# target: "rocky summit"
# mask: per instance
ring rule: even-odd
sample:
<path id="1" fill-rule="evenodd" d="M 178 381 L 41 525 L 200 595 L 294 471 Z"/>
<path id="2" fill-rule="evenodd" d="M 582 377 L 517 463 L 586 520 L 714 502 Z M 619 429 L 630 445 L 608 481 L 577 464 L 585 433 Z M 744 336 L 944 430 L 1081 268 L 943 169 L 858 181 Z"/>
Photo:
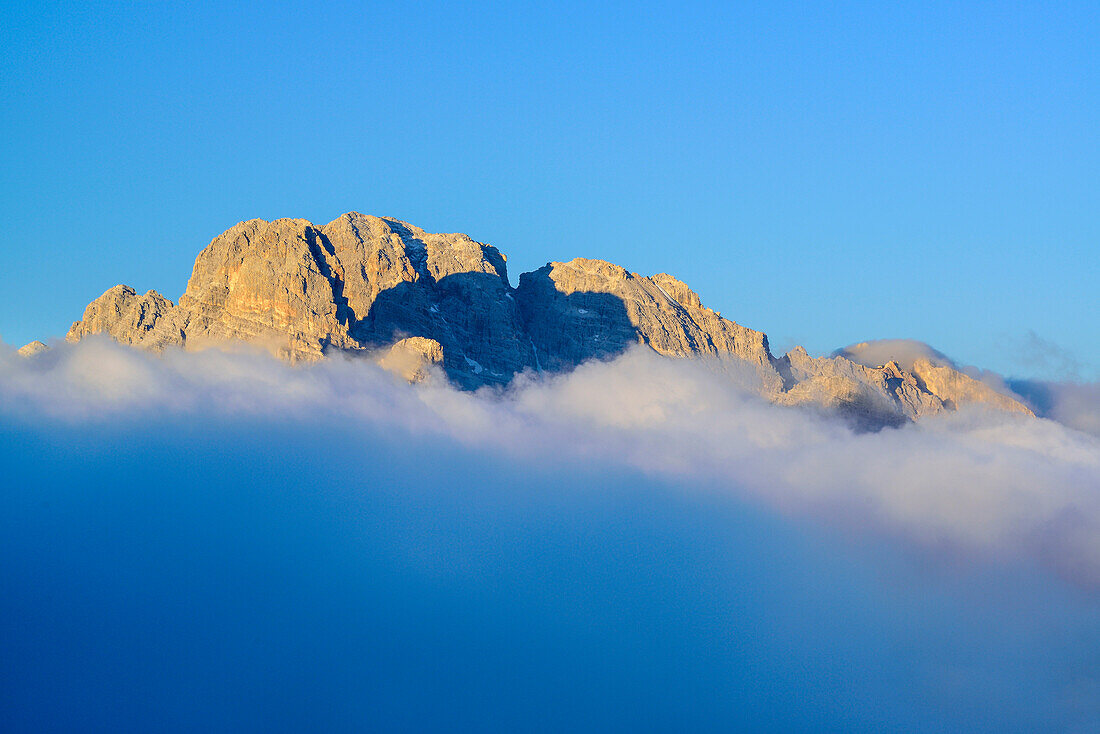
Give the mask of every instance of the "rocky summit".
<path id="1" fill-rule="evenodd" d="M 697 294 L 671 275 L 642 276 L 605 261 L 578 258 L 568 262 L 554 262 L 519 277 L 518 288 L 510 286 L 504 254 L 463 234 L 432 234 L 401 220 L 350 212 L 321 227 L 303 219 L 249 220 L 217 236 L 198 256 L 185 292 L 176 304 L 153 290 L 141 295 L 126 285 L 115 286 L 90 303 L 66 336 L 72 342 L 92 334 L 107 334 L 122 343 L 158 351 L 170 347 L 195 349 L 237 341 L 256 344 L 289 361 L 314 360 L 335 353 L 366 354 L 410 380 L 423 379 L 437 366 L 458 386 L 467 389 L 507 384 L 520 372 L 561 372 L 592 359 L 610 359 L 637 343 L 667 357 L 706 357 L 751 370 L 763 395 L 780 404 L 814 406 L 843 413 L 863 428 L 893 425 L 975 402 L 1008 411 L 1031 413 L 1021 402 L 937 359 L 886 359 L 870 365 L 853 353 L 813 359 L 800 346 L 778 359 L 771 354 L 766 334 L 730 321 L 702 304 Z"/>

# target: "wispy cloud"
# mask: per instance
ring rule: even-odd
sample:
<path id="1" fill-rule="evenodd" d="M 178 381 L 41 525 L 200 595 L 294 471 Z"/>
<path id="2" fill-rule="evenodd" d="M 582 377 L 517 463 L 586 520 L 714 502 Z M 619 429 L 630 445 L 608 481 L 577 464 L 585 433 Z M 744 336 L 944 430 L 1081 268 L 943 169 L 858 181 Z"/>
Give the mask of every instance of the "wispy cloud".
<path id="1" fill-rule="evenodd" d="M 8 729 L 114 728 L 171 717 L 168 728 L 206 729 L 229 720 L 273 728 L 680 729 L 1004 730 L 1008 728 L 1086 730 L 1099 713 L 1094 637 L 1100 564 L 1100 441 L 1052 421 L 980 412 L 954 414 L 901 429 L 861 435 L 821 413 L 773 406 L 754 394 L 754 375 L 719 362 L 663 360 L 640 350 L 554 378 L 522 378 L 507 392 L 460 393 L 439 379 L 412 387 L 366 361 L 335 360 L 294 368 L 253 352 L 144 353 L 94 339 L 28 358 L 0 351 L 0 568 L 1 723 Z"/>
<path id="2" fill-rule="evenodd" d="M 1014 361 L 1023 368 L 1026 374 L 1040 375 L 1049 380 L 1080 382 L 1087 375 L 1088 367 L 1070 350 L 1052 340 L 1045 338 L 1031 329 L 1022 338 L 1015 341 L 1013 355 Z"/>
<path id="3" fill-rule="evenodd" d="M 858 435 L 828 416 L 772 405 L 755 394 L 753 373 L 722 362 L 666 360 L 639 349 L 609 363 L 590 363 L 565 376 L 520 378 L 508 391 L 460 392 L 441 379 L 411 387 L 366 361 L 334 360 L 307 367 L 291 367 L 252 352 L 168 352 L 158 357 L 97 339 L 27 359 L 9 353 L 3 357 L 0 396 L 6 412 L 72 421 L 125 420 L 165 411 L 178 414 L 239 415 L 282 421 L 318 416 L 433 435 L 526 458 L 554 456 L 640 470 L 708 491 L 732 492 L 795 514 L 821 515 L 907 538 L 924 546 L 1030 558 L 1090 585 L 1100 585 L 1100 440 L 1055 422 L 975 409 L 928 419 L 901 429 Z M 1086 430 L 1096 415 L 1094 388 L 1082 386 L 1077 415 L 1058 407 L 1056 416 Z"/>

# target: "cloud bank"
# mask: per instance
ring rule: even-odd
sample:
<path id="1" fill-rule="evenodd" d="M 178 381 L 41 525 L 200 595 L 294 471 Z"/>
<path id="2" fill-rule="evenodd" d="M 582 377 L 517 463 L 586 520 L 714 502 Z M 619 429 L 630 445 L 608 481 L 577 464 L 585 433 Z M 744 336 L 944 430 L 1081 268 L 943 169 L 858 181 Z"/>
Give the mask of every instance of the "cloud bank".
<path id="1" fill-rule="evenodd" d="M 755 395 L 752 370 L 739 373 L 727 363 L 662 359 L 645 350 L 635 350 L 612 362 L 592 362 L 567 375 L 520 377 L 509 391 L 454 391 L 439 376 L 427 385 L 409 386 L 366 361 L 334 360 L 306 367 L 291 367 L 255 352 L 166 352 L 161 358 L 98 339 L 24 359 L 10 352 L 3 356 L 0 395 L 5 413 L 73 422 L 139 421 L 154 413 L 187 416 L 237 416 L 279 421 L 324 417 L 446 439 L 524 459 L 592 460 L 610 468 L 639 470 L 702 491 L 735 493 L 786 512 L 830 517 L 943 549 L 953 548 L 1026 557 L 1090 585 L 1100 584 L 1100 440 L 1054 421 L 976 410 L 944 415 L 896 430 L 857 435 L 840 422 L 809 411 L 774 406 Z M 1078 401 L 1060 397 L 1045 412 L 1087 431 L 1097 415 L 1089 401 L 1095 388 L 1081 385 Z"/>
<path id="2" fill-rule="evenodd" d="M 4 651 L 11 728 L 35 729 L 80 721 L 103 726 L 154 721 L 179 731 L 227 719 L 282 728 L 305 724 L 503 728 L 667 728 L 1001 730 L 1054 726 L 1085 731 L 1100 713 L 1096 594 L 1100 584 L 1100 439 L 1054 421 L 978 411 L 947 415 L 895 430 L 858 434 L 819 412 L 773 406 L 754 395 L 751 376 L 717 363 L 665 360 L 639 350 L 553 378 L 522 377 L 507 391 L 458 392 L 439 379 L 411 387 L 367 362 L 337 360 L 295 368 L 249 352 L 168 352 L 159 357 L 91 338 L 28 358 L 0 352 L 0 426 L 4 440 Z"/>

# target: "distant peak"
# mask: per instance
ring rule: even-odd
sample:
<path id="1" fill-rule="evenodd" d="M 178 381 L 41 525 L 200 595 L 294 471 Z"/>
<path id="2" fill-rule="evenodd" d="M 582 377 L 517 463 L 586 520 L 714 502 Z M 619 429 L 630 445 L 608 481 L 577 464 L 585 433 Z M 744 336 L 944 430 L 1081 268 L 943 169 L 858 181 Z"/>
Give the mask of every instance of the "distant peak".
<path id="1" fill-rule="evenodd" d="M 955 367 L 955 363 L 945 355 L 924 342 L 910 339 L 880 339 L 856 343 L 835 351 L 832 356 L 840 356 L 867 367 L 879 367 L 893 361 L 903 370 L 911 371 L 916 361 L 925 360 L 935 366 Z"/>
<path id="2" fill-rule="evenodd" d="M 41 341 L 35 340 L 23 346 L 16 351 L 21 356 L 26 357 L 30 357 L 49 350 L 49 347 Z"/>

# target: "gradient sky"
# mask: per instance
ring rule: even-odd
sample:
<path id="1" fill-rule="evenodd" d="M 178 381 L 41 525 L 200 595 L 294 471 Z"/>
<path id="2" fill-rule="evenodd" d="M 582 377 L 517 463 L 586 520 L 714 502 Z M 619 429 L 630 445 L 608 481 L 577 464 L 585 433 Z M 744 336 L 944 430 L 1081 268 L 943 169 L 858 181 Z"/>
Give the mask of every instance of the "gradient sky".
<path id="1" fill-rule="evenodd" d="M 800 342 L 816 354 L 867 338 L 921 338 L 958 360 L 1020 376 L 1095 379 L 1100 375 L 1100 323 L 1095 316 L 1100 246 L 1100 7 L 1095 3 L 923 3 L 887 8 L 883 4 L 561 3 L 535 8 L 508 2 L 461 9 L 457 4 L 115 4 L 6 2 L 0 27 L 0 213 L 1 217 L 0 335 L 11 344 L 63 334 L 90 300 L 118 282 L 179 298 L 196 254 L 212 237 L 242 219 L 292 216 L 324 223 L 349 210 L 400 217 L 432 231 L 464 231 L 508 254 L 514 284 L 520 271 L 581 255 L 609 259 L 641 273 L 672 272 L 699 291 L 705 303 L 746 325 L 768 332 L 777 352 Z"/>

